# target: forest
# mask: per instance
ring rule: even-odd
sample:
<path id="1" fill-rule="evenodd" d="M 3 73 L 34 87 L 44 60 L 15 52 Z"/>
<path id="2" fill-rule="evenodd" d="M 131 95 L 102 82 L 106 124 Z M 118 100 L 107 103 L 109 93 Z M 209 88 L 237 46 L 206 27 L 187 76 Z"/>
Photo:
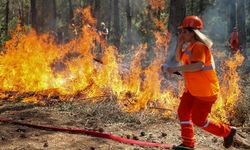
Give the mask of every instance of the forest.
<path id="1" fill-rule="evenodd" d="M 4 0 L 0 2 L 1 34 L 1 43 L 2 43 L 9 38 L 9 31 L 16 27 L 17 24 L 27 27 L 31 27 L 40 33 L 47 32 L 54 32 L 58 42 L 65 42 L 73 38 L 71 34 L 70 27 L 74 20 L 74 12 L 76 8 L 91 6 L 92 15 L 97 19 L 97 27 L 100 27 L 101 22 L 104 22 L 109 31 L 109 33 L 107 37 L 109 42 L 120 48 L 121 46 L 121 51 L 127 51 L 127 46 L 139 43 L 140 42 L 147 42 L 151 39 L 150 30 L 153 29 L 157 30 L 152 20 L 151 16 L 158 18 L 162 21 L 172 35 L 174 35 L 178 32 L 177 29 L 186 15 L 196 15 L 201 17 L 204 21 L 205 27 L 204 31 L 211 37 L 216 44 L 227 44 L 230 34 L 234 27 L 238 27 L 239 33 L 239 39 L 242 49 L 246 49 L 247 42 L 250 42 L 250 27 L 249 23 L 250 18 L 249 14 L 250 10 L 250 2 L 246 0 L 210 0 L 206 1 L 202 0 L 168 0 L 164 1 L 158 0 L 137 0 L 133 1 L 127 0 L 107 0 L 103 1 L 99 0 L 30 0 L 21 0 L 17 1 L 11 0 Z"/>

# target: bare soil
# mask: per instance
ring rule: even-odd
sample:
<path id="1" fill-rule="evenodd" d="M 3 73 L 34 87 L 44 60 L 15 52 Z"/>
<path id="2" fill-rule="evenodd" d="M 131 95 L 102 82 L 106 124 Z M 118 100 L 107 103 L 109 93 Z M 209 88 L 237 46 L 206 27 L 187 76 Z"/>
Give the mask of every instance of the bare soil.
<path id="1" fill-rule="evenodd" d="M 29 104 L 21 102 L 12 102 L 4 100 L 0 100 L 0 117 L 5 117 L 29 123 L 43 125 L 47 125 L 63 127 L 82 128 L 87 129 L 104 130 L 105 133 L 110 133 L 121 136 L 138 139 L 144 141 L 177 144 L 181 142 L 180 133 L 180 128 L 177 119 L 165 118 L 159 113 L 142 112 L 138 113 L 128 113 L 120 111 L 114 100 L 108 100 L 96 103 L 91 103 L 87 101 L 69 102 L 59 102 L 48 106 L 44 106 L 33 104 Z M 0 123 L 0 150 L 81 150 L 140 150 L 144 149 L 149 150 L 159 149 L 161 148 L 144 147 L 140 147 L 132 145 L 128 145 L 119 143 L 109 140 L 93 137 L 82 134 L 74 134 L 59 132 L 47 131 L 16 125 Z M 202 150 L 208 150 L 212 149 L 217 150 L 223 149 L 222 142 L 222 138 L 216 137 L 203 131 L 196 127 L 195 132 L 197 144 L 196 148 Z M 239 127 L 238 131 L 245 141 L 250 141 L 250 125 L 244 127 Z M 238 147 L 234 147 L 230 149 L 245 149 Z"/>

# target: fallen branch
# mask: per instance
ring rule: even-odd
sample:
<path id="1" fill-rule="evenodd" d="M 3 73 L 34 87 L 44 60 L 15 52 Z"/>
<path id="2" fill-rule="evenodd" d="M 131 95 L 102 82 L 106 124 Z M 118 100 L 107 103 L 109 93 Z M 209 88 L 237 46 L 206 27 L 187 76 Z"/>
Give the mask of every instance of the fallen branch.
<path id="1" fill-rule="evenodd" d="M 153 107 L 149 107 L 149 109 L 154 109 L 167 111 L 173 111 L 173 110 L 165 108 Z"/>

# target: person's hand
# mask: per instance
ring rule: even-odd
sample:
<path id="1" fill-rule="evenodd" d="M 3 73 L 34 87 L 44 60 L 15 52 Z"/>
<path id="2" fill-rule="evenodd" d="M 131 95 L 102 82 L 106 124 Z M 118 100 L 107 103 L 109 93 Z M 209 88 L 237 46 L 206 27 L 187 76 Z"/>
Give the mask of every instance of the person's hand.
<path id="1" fill-rule="evenodd" d="M 167 72 L 167 68 L 169 67 L 168 64 L 164 64 L 161 66 L 161 70 L 163 73 Z"/>
<path id="2" fill-rule="evenodd" d="M 179 32 L 178 39 L 178 44 L 179 46 L 183 46 L 185 42 L 184 38 L 184 34 L 181 32 L 180 34 Z"/>
<path id="3" fill-rule="evenodd" d="M 167 71 L 168 65 L 167 64 L 163 64 L 161 67 L 161 71 L 160 76 L 163 76 L 166 80 L 167 78 Z"/>
<path id="4" fill-rule="evenodd" d="M 169 74 L 173 74 L 173 73 L 178 71 L 177 67 L 168 67 L 167 70 Z"/>

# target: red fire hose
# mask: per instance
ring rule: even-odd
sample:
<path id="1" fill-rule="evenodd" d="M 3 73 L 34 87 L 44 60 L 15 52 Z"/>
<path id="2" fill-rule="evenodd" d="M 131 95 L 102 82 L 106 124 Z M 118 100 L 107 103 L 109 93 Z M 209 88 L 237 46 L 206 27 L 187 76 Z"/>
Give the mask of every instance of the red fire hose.
<path id="1" fill-rule="evenodd" d="M 129 139 L 123 138 L 115 135 L 103 133 L 98 132 L 90 130 L 80 129 L 66 128 L 56 127 L 41 125 L 37 125 L 21 122 L 10 119 L 0 117 L 0 122 L 13 124 L 25 126 L 34 128 L 46 130 L 57 131 L 73 133 L 81 133 L 97 137 L 102 138 L 108 139 L 126 144 L 130 144 L 142 146 L 157 147 L 169 149 L 173 147 L 172 146 L 171 144 L 167 144 L 155 143 L 141 141 Z"/>

